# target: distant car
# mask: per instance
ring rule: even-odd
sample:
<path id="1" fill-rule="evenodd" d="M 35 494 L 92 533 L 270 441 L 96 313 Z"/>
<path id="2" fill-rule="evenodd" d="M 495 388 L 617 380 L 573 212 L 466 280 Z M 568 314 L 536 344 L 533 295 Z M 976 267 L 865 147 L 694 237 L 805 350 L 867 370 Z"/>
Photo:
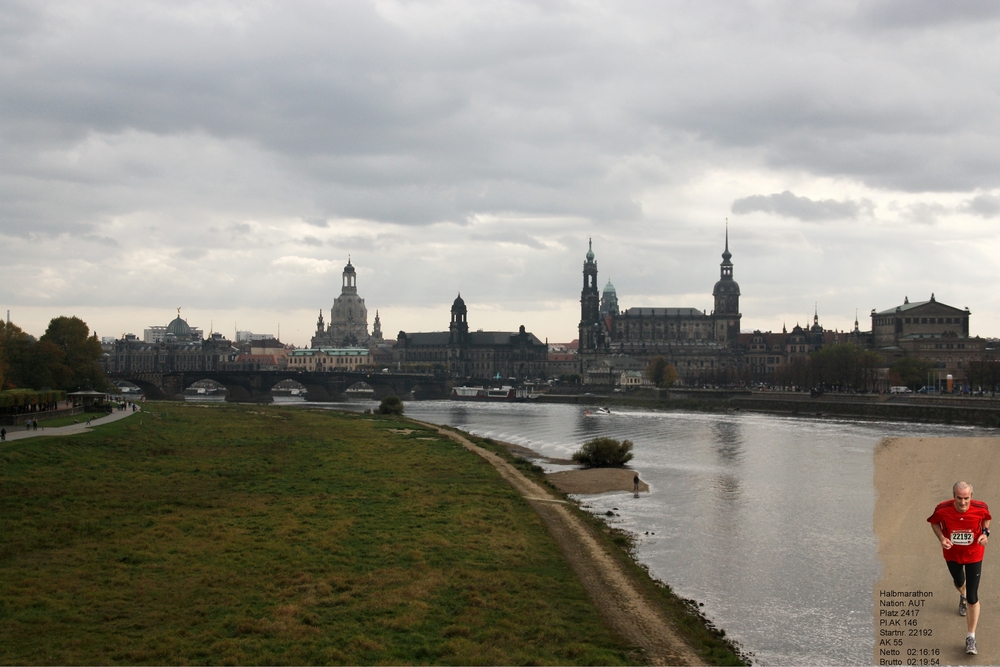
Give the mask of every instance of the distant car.
<path id="1" fill-rule="evenodd" d="M 925 386 L 919 389 L 917 393 L 926 394 L 937 393 L 936 387 L 932 386 Z"/>
<path id="2" fill-rule="evenodd" d="M 911 389 L 905 386 L 894 386 L 890 387 L 890 394 L 906 394 L 913 393 Z"/>

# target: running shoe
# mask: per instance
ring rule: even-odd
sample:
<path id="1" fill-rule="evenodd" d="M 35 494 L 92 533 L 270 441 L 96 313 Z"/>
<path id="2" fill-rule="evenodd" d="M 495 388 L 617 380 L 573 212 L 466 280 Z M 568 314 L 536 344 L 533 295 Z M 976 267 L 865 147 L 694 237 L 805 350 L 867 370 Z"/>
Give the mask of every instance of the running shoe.
<path id="1" fill-rule="evenodd" d="M 960 596 L 960 602 L 958 608 L 958 614 L 961 616 L 967 616 L 967 600 L 965 596 Z"/>
<path id="2" fill-rule="evenodd" d="M 976 646 L 975 637 L 969 636 L 966 640 L 966 648 L 965 650 L 966 654 L 970 654 L 974 655 L 978 654 Z"/>

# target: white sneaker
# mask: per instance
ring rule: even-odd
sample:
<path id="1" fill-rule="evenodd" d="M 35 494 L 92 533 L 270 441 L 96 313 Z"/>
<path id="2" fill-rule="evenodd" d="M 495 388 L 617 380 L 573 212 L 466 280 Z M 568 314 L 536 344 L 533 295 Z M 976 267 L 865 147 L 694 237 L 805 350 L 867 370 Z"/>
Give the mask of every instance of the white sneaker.
<path id="1" fill-rule="evenodd" d="M 977 652 L 975 637 L 970 636 L 966 638 L 966 648 L 965 650 L 966 654 L 970 654 L 975 655 L 979 652 Z"/>

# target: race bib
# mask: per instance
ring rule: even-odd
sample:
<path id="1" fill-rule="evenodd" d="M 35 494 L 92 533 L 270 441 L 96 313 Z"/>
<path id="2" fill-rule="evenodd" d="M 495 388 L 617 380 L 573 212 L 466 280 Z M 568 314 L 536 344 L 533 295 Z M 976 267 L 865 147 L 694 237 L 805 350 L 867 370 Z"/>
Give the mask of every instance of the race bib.
<path id="1" fill-rule="evenodd" d="M 950 534 L 950 539 L 954 545 L 965 546 L 972 545 L 974 533 L 970 531 L 957 531 Z"/>

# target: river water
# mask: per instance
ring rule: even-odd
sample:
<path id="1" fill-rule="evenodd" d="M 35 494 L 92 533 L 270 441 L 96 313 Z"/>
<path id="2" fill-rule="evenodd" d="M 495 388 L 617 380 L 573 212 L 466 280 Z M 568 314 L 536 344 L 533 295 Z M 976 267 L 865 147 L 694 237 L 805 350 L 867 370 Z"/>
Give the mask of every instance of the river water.
<path id="1" fill-rule="evenodd" d="M 615 408 L 610 415 L 587 415 L 585 406 L 548 404 L 423 401 L 405 403 L 408 417 L 454 426 L 473 434 L 522 445 L 552 458 L 569 458 L 588 438 L 607 436 L 634 441 L 632 466 L 652 489 L 637 500 L 629 493 L 578 496 L 587 508 L 617 526 L 638 534 L 637 558 L 682 597 L 698 600 L 707 616 L 762 664 L 870 664 L 873 646 L 872 587 L 881 574 L 873 528 L 873 448 L 885 436 L 973 436 L 993 433 L 974 427 L 784 417 L 759 413 L 712 413 Z M 549 472 L 566 467 L 541 463 Z M 351 404 L 354 409 L 372 407 L 373 403 Z"/>

